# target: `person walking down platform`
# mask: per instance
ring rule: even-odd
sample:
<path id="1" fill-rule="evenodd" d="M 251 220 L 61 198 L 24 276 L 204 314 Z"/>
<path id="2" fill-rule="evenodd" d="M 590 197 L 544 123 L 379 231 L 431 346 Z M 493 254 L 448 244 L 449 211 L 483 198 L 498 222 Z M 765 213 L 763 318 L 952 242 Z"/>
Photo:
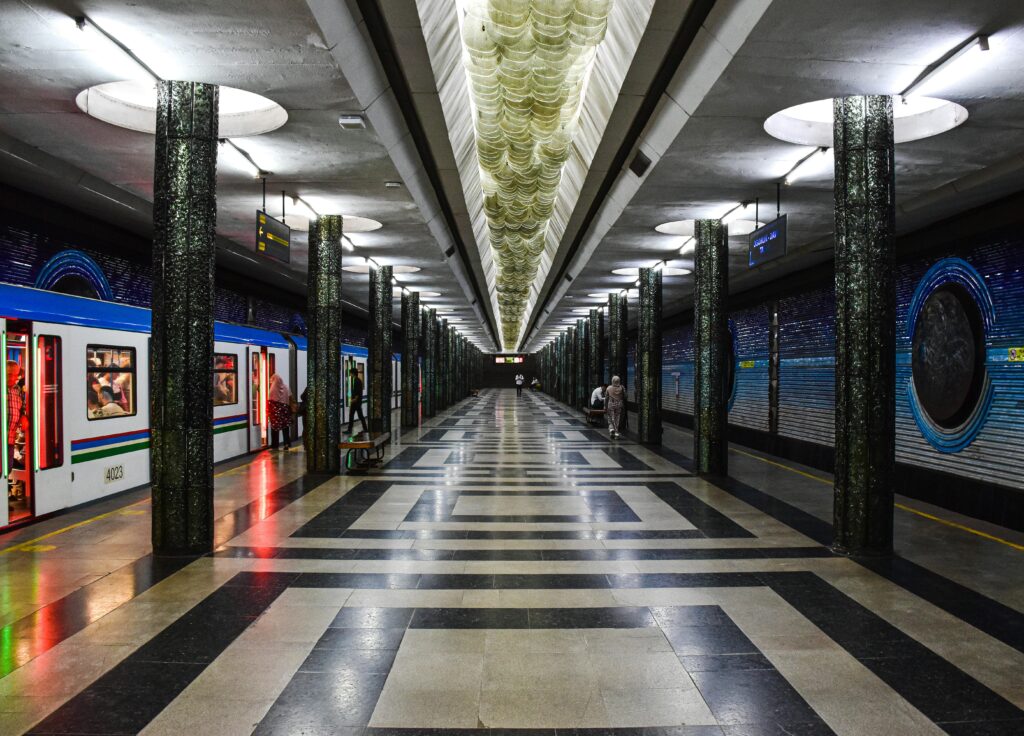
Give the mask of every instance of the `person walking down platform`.
<path id="1" fill-rule="evenodd" d="M 618 376 L 613 376 L 611 385 L 607 387 L 605 398 L 605 407 L 610 435 L 613 439 L 619 437 L 619 426 L 622 412 L 624 411 L 625 399 L 625 391 Z"/>
<path id="2" fill-rule="evenodd" d="M 268 399 L 268 405 L 271 434 L 271 449 L 277 449 L 279 445 L 279 433 L 283 433 L 284 444 L 285 450 L 289 448 L 291 440 L 290 433 L 290 427 L 292 416 L 291 406 L 292 396 L 290 390 L 280 374 L 274 373 L 270 380 Z"/>
<path id="3" fill-rule="evenodd" d="M 350 413 L 347 434 L 352 435 L 355 416 L 358 414 L 364 432 L 368 433 L 368 426 L 364 415 L 362 406 L 363 382 L 359 375 L 358 369 L 354 367 L 350 369 L 351 382 Z"/>
<path id="4" fill-rule="evenodd" d="M 516 384 L 517 397 L 522 395 L 522 391 L 525 380 L 525 376 L 519 372 L 515 377 L 515 386 Z"/>

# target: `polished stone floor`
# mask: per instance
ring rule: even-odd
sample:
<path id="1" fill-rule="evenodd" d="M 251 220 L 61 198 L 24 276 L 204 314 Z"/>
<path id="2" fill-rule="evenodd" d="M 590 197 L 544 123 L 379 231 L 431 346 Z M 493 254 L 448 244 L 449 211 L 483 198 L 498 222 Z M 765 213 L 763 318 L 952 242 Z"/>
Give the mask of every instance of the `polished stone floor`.
<path id="1" fill-rule="evenodd" d="M 487 390 L 400 438 L 382 467 L 365 476 L 303 476 L 301 451 L 265 453 L 217 468 L 217 552 L 195 561 L 156 561 L 149 553 L 149 504 L 143 490 L 0 537 L 0 734 L 326 734 L 386 736 L 527 728 L 554 736 L 622 736 L 882 734 L 1024 734 L 1024 542 L 1020 536 L 899 497 L 897 521 L 899 557 L 855 562 L 829 553 L 830 488 L 825 474 L 734 447 L 730 478 L 707 482 L 690 474 L 689 434 L 670 428 L 660 449 L 614 440 L 547 396 Z"/>

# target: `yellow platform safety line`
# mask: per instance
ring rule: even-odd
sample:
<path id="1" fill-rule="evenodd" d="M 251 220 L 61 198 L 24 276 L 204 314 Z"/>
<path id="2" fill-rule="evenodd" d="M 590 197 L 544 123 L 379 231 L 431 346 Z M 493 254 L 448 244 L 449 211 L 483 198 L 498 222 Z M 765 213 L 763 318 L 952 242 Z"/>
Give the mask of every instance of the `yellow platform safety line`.
<path id="1" fill-rule="evenodd" d="M 932 521 L 1002 544 L 1018 551 L 1024 551 L 1024 545 L 1013 542 L 980 530 L 974 529 L 960 523 L 945 519 L 900 503 L 894 503 L 894 507 Z M 758 455 L 733 448 L 729 448 L 734 452 L 825 484 L 832 485 L 832 480 L 774 461 Z"/>
<path id="2" fill-rule="evenodd" d="M 28 552 L 49 551 L 56 547 L 49 545 L 36 546 L 40 542 L 83 526 L 117 515 L 138 515 L 145 512 L 131 509 L 131 507 L 150 502 L 150 498 L 145 498 L 126 506 L 75 523 L 33 539 L 14 545 L 0 551 L 0 556 L 16 551 Z M 252 465 L 256 461 L 255 459 L 249 462 L 214 475 L 215 479 Z"/>

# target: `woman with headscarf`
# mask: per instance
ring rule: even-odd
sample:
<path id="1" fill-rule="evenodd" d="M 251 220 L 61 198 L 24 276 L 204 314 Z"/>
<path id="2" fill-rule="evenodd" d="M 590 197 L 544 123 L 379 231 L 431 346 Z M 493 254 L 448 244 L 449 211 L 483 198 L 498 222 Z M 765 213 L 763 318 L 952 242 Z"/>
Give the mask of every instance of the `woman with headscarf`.
<path id="1" fill-rule="evenodd" d="M 613 439 L 619 437 L 619 426 L 621 415 L 624 410 L 625 402 L 625 390 L 618 376 L 613 376 L 611 385 L 608 386 L 605 392 L 605 408 L 608 421 L 610 435 Z"/>
<path id="2" fill-rule="evenodd" d="M 292 417 L 291 406 L 291 392 L 282 377 L 275 372 L 270 379 L 268 398 L 268 405 L 271 433 L 271 449 L 277 449 L 279 445 L 278 439 L 279 432 L 283 432 L 285 450 L 290 446 L 290 425 Z"/>

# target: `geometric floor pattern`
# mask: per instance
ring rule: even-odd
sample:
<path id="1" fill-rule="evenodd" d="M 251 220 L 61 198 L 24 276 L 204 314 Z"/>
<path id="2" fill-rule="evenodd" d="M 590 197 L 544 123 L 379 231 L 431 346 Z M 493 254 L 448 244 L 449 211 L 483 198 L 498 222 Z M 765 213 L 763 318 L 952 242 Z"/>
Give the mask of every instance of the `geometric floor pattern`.
<path id="1" fill-rule="evenodd" d="M 0 733 L 65 734 L 325 734 L 397 736 L 514 732 L 576 735 L 757 736 L 772 734 L 1024 734 L 1021 614 L 905 561 L 857 562 L 830 553 L 820 523 L 733 479 L 712 482 L 694 477 L 683 454 L 609 438 L 543 394 L 486 391 L 403 438 L 382 467 L 363 477 L 300 477 L 224 518 L 215 554 L 177 570 L 124 606 L 120 627 L 134 632 L 130 644 L 38 718 L 17 717 L 15 673 L 0 682 L 0 699 L 9 695 Z"/>

